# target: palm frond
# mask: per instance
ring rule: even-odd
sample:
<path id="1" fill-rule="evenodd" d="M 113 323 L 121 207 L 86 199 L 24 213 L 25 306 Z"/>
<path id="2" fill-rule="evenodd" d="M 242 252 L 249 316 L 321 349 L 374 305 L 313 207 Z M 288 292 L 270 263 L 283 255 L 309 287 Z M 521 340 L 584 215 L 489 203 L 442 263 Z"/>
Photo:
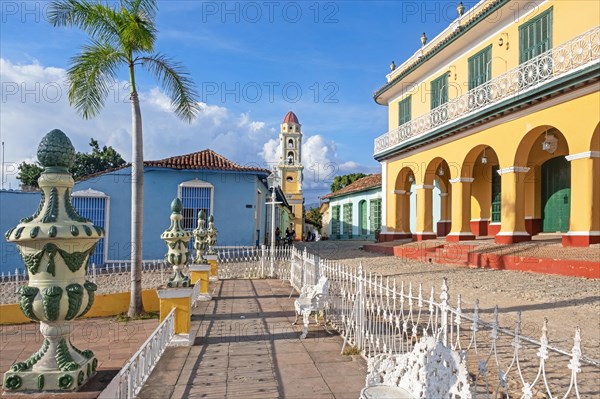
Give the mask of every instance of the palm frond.
<path id="1" fill-rule="evenodd" d="M 147 18 L 143 15 L 130 13 L 127 9 L 122 9 L 121 13 L 122 17 L 121 23 L 119 25 L 119 40 L 124 51 L 151 53 L 153 51 L 156 38 L 157 30 L 155 25 L 155 21 L 151 18 Z"/>
<path id="2" fill-rule="evenodd" d="M 163 88 L 171 99 L 171 103 L 177 116 L 187 122 L 191 122 L 200 109 L 198 102 L 198 95 L 195 89 L 193 82 L 180 63 L 175 62 L 163 55 L 159 54 L 145 57 L 139 57 L 138 60 L 143 67 L 158 78 Z"/>
<path id="3" fill-rule="evenodd" d="M 148 19 L 154 19 L 158 8 L 156 0 L 121 0 L 121 7 L 129 11 L 130 13 L 135 14 L 145 15 Z"/>
<path id="4" fill-rule="evenodd" d="M 118 39 L 119 33 L 119 25 L 120 15 L 113 9 L 106 5 L 98 3 L 92 3 L 86 0 L 57 0 L 50 3 L 48 11 L 48 20 L 54 26 L 74 26 L 81 29 L 90 35 L 93 39 L 113 43 Z"/>
<path id="5" fill-rule="evenodd" d="M 69 101 L 83 118 L 88 119 L 95 116 L 101 110 L 110 91 L 115 88 L 117 73 L 120 66 L 127 63 L 127 56 L 106 42 L 91 41 L 91 43 L 82 47 L 82 52 L 71 60 L 72 66 L 67 72 L 69 84 Z"/>

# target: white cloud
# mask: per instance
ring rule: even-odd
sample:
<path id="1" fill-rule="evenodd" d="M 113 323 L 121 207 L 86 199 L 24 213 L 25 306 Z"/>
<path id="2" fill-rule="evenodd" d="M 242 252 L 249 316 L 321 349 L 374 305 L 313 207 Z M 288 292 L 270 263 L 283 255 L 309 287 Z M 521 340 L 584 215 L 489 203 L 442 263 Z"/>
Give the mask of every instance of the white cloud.
<path id="1" fill-rule="evenodd" d="M 42 137 L 49 131 L 56 128 L 63 130 L 69 137 L 78 151 L 87 151 L 90 138 L 98 139 L 102 145 L 112 145 L 127 161 L 131 155 L 131 109 L 128 103 L 129 91 L 127 82 L 118 82 L 110 93 L 100 114 L 89 120 L 82 119 L 68 103 L 68 92 L 64 69 L 42 66 L 37 62 L 27 65 L 18 65 L 0 57 L 0 82 L 2 86 L 2 94 L 0 112 L 0 135 L 6 149 L 6 174 L 12 188 L 18 187 L 16 176 L 16 165 L 23 161 L 31 162 L 36 159 L 37 146 Z M 210 148 L 235 162 L 242 164 L 261 163 L 257 156 L 265 142 L 275 135 L 263 121 L 252 120 L 249 112 L 236 115 L 226 108 L 204 103 L 199 104 L 201 111 L 191 125 L 180 121 L 173 113 L 169 97 L 156 86 L 140 92 L 144 139 L 144 158 L 151 160 Z"/>
<path id="2" fill-rule="evenodd" d="M 129 88 L 126 81 L 117 82 L 112 89 L 100 114 L 89 120 L 83 120 L 69 104 L 65 69 L 44 66 L 35 61 L 27 65 L 18 65 L 0 57 L 0 82 L 2 86 L 0 113 L 0 139 L 5 143 L 7 180 L 13 188 L 17 188 L 16 167 L 22 161 L 32 162 L 36 157 L 38 143 L 47 132 L 56 128 L 63 130 L 69 137 L 78 151 L 87 151 L 90 138 L 95 138 L 103 145 L 113 146 L 128 161 L 131 155 L 131 111 L 129 102 Z M 250 111 L 237 114 L 225 107 L 203 103 L 199 103 L 201 111 L 191 125 L 180 121 L 173 113 L 169 97 L 156 86 L 140 91 L 144 139 L 144 159 L 151 160 L 198 151 L 209 148 L 237 163 L 265 167 L 279 162 L 279 126 L 268 125 L 263 121 L 253 120 Z M 338 155 L 336 143 L 328 140 L 321 134 L 309 135 L 305 131 L 301 161 L 304 165 L 304 188 L 307 193 L 311 190 L 325 193 L 335 175 L 367 170 L 355 161 L 341 160 Z"/>
<path id="3" fill-rule="evenodd" d="M 316 190 L 327 190 L 336 175 L 359 172 L 371 173 L 375 171 L 367 171 L 365 167 L 353 161 L 341 161 L 337 153 L 337 144 L 333 141 L 328 141 L 320 134 L 314 135 L 304 135 L 302 147 L 302 163 L 304 166 L 304 176 L 303 189 Z M 280 162 L 280 143 L 278 139 L 271 139 L 264 143 L 262 150 L 259 154 L 265 162 L 272 164 Z"/>

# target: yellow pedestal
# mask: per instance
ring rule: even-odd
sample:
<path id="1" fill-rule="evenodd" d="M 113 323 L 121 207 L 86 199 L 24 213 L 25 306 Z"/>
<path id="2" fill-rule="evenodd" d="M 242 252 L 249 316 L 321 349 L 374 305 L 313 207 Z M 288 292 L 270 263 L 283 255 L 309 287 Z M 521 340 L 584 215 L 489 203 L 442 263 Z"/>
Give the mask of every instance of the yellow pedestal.
<path id="1" fill-rule="evenodd" d="M 199 280 L 200 286 L 199 297 L 195 300 L 208 300 L 213 299 L 209 293 L 209 281 L 211 269 L 211 264 L 193 264 L 189 266 L 191 277 L 191 282 L 195 285 Z"/>
<path id="2" fill-rule="evenodd" d="M 205 257 L 210 265 L 211 266 L 210 275 L 210 280 L 214 281 L 218 280 L 218 268 L 217 255 L 206 255 Z"/>
<path id="3" fill-rule="evenodd" d="M 175 316 L 174 331 L 176 335 L 169 346 L 186 345 L 192 345 L 195 337 L 195 333 L 190 332 L 191 320 L 192 294 L 193 288 L 165 288 L 156 290 L 159 298 L 160 318 L 161 323 L 168 315 L 175 308 Z"/>

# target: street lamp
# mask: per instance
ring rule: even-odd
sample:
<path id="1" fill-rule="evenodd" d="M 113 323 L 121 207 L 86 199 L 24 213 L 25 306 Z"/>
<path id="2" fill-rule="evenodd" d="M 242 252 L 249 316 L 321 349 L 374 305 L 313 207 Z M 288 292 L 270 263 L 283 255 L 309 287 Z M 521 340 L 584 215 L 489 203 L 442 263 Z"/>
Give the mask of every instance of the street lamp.
<path id="1" fill-rule="evenodd" d="M 273 276 L 274 268 L 275 244 L 276 246 L 275 231 L 275 220 L 276 204 L 280 204 L 282 202 L 276 202 L 276 190 L 279 183 L 279 177 L 276 165 L 271 173 L 267 178 L 267 181 L 270 189 L 272 190 L 271 195 L 271 199 L 270 203 L 272 207 L 271 210 L 271 243 L 270 247 L 271 253 L 271 266 L 270 275 Z"/>
<path id="2" fill-rule="evenodd" d="M 279 183 L 279 177 L 278 172 L 276 166 L 272 172 L 267 178 L 268 184 L 271 191 L 271 201 L 270 203 L 272 207 L 271 218 L 271 247 L 274 248 L 276 243 L 275 238 L 275 215 L 276 195 L 276 190 Z"/>

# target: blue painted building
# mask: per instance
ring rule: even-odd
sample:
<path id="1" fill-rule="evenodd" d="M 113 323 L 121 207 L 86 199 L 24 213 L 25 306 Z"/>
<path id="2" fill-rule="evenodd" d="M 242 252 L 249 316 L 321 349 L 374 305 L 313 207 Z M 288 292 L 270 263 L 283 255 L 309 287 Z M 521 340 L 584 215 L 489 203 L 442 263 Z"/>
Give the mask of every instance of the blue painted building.
<path id="1" fill-rule="evenodd" d="M 198 210 L 204 209 L 207 215 L 214 215 L 215 227 L 219 230 L 218 245 L 253 245 L 264 242 L 267 213 L 265 202 L 271 197 L 266 181 L 269 171 L 261 168 L 241 166 L 210 150 L 144 163 L 144 228 L 143 259 L 162 259 L 167 250 L 159 235 L 169 226 L 170 204 L 174 197 L 180 197 L 183 203 L 184 228 L 191 229 L 196 227 Z M 105 228 L 106 236 L 99 245 L 91 262 L 101 264 L 110 261 L 126 260 L 130 258 L 131 244 L 131 166 L 126 166 L 90 176 L 76 183 L 73 190 L 74 204 L 79 213 Z M 0 230 L 5 231 L 17 224 L 20 219 L 34 213 L 39 203 L 40 194 L 15 191 L 0 191 Z M 15 267 L 24 268 L 15 246 L 2 240 L 0 263 L 0 271 L 14 271 Z"/>

